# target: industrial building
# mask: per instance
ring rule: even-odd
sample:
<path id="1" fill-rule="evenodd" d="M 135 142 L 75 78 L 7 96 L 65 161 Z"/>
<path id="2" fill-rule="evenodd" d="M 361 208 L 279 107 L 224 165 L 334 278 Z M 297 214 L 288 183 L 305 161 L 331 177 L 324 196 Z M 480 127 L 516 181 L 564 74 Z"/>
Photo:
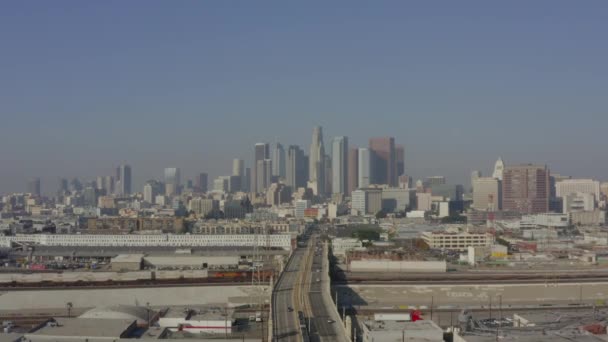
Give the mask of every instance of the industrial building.
<path id="1" fill-rule="evenodd" d="M 138 271 L 142 269 L 143 265 L 143 260 L 144 254 L 120 254 L 115 257 L 111 259 L 111 266 L 113 270 L 120 271 Z"/>
<path id="2" fill-rule="evenodd" d="M 161 317 L 159 318 L 158 323 L 161 328 L 168 328 L 173 331 L 184 331 L 192 333 L 225 334 L 232 332 L 232 327 L 235 323 L 235 320 L 231 318 L 232 312 L 229 313 L 227 309 L 218 307 L 212 308 L 195 309 L 187 307 L 181 308 L 171 308 L 162 313 Z"/>
<path id="3" fill-rule="evenodd" d="M 471 246 L 475 247 L 490 246 L 494 243 L 495 238 L 492 234 L 486 233 L 455 232 L 454 232 L 437 231 L 433 232 L 424 232 L 422 235 L 422 239 L 433 249 L 444 249 L 449 250 L 464 251 Z"/>
<path id="4" fill-rule="evenodd" d="M 47 246 L 127 246 L 131 247 L 164 246 L 184 247 L 193 246 L 251 247 L 255 246 L 262 247 L 271 247 L 282 248 L 286 250 L 290 250 L 292 246 L 290 234 L 273 234 L 265 235 L 253 234 L 231 235 L 181 235 L 165 234 L 143 235 L 80 235 L 38 234 L 28 235 L 24 234 L 15 236 L 0 236 L 0 247 L 11 247 L 13 242 L 22 243 L 29 243 Z"/>
<path id="5" fill-rule="evenodd" d="M 369 320 L 360 324 L 362 339 L 363 342 L 396 341 L 429 342 L 444 342 L 443 330 L 431 320 L 421 320 L 414 322 L 403 321 L 383 320 L 379 321 L 375 320 Z"/>

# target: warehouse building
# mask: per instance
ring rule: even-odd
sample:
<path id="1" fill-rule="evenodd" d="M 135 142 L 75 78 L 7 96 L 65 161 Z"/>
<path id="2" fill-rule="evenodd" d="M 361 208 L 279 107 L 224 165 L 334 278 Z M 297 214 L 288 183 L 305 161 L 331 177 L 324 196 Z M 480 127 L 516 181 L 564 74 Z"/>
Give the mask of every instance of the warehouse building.
<path id="1" fill-rule="evenodd" d="M 120 254 L 111 259 L 111 269 L 118 271 L 137 271 L 143 269 L 143 260 L 144 254 Z"/>
<path id="2" fill-rule="evenodd" d="M 431 320 L 421 320 L 416 322 L 392 321 L 366 321 L 361 324 L 362 332 L 363 342 L 392 341 L 431 342 L 444 342 L 443 330 L 435 323 Z"/>
<path id="3" fill-rule="evenodd" d="M 165 234 L 143 235 L 98 235 L 84 234 L 72 235 L 50 234 L 20 234 L 15 236 L 0 236 L 0 247 L 11 247 L 12 243 L 25 243 L 25 242 L 47 246 L 117 246 L 140 247 L 166 247 L 170 246 L 177 247 L 251 247 L 256 246 L 261 247 L 282 248 L 286 250 L 291 250 L 292 245 L 291 240 L 291 234 L 271 234 L 267 235 L 253 234 L 231 235 L 185 235 Z"/>
<path id="4" fill-rule="evenodd" d="M 192 333 L 224 334 L 228 334 L 232 332 L 232 328 L 236 321 L 231 318 L 232 314 L 225 309 L 221 308 L 215 308 L 195 309 L 186 307 L 184 308 L 171 308 L 166 310 L 159 319 L 158 323 L 161 328 L 167 328 L 173 331 L 184 331 Z"/>
<path id="5" fill-rule="evenodd" d="M 164 256 L 148 256 L 144 257 L 144 265 L 147 267 L 153 268 L 161 270 L 162 269 L 186 268 L 193 269 L 230 269 L 237 268 L 240 260 L 239 256 L 208 256 L 186 255 L 168 255 Z"/>
<path id="6" fill-rule="evenodd" d="M 34 332 L 26 335 L 26 338 L 33 341 L 114 341 L 123 338 L 131 338 L 137 330 L 136 320 L 128 319 L 108 319 L 72 318 L 56 318 Z"/>

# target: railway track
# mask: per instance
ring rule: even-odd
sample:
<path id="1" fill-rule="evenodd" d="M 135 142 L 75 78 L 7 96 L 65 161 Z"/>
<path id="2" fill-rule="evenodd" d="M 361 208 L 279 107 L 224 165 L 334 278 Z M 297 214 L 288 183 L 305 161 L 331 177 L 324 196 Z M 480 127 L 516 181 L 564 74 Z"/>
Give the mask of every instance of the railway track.
<path id="1" fill-rule="evenodd" d="M 504 275 L 470 275 L 448 276 L 412 276 L 405 278 L 368 277 L 334 277 L 333 285 L 354 285 L 358 284 L 365 285 L 415 284 L 491 284 L 495 283 L 506 284 L 526 284 L 549 283 L 580 283 L 603 282 L 608 282 L 608 275 L 586 274 L 566 274 L 547 276 L 549 275 L 527 274 L 512 274 Z"/>
<path id="2" fill-rule="evenodd" d="M 21 291 L 44 290 L 88 289 L 106 289 L 131 288 L 175 287 L 206 286 L 225 286 L 245 284 L 246 285 L 250 284 L 250 281 L 243 279 L 237 279 L 230 281 L 226 281 L 226 279 L 190 279 L 186 280 L 182 279 L 166 280 L 158 281 L 148 280 L 144 281 L 114 282 L 74 282 L 62 283 L 58 282 L 48 283 L 18 283 L 0 284 L 0 291 Z"/>

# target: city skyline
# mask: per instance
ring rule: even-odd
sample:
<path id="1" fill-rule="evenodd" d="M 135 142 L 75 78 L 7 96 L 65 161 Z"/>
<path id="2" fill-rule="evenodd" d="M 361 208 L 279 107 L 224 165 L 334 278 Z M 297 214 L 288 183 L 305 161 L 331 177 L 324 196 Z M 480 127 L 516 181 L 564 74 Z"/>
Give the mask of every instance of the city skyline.
<path id="1" fill-rule="evenodd" d="M 133 189 L 140 190 L 147 179 L 158 178 L 166 166 L 180 167 L 186 180 L 199 172 L 207 172 L 212 179 L 225 173 L 234 157 L 250 162 L 249 147 L 259 141 L 296 144 L 308 150 L 311 125 L 323 125 L 326 146 L 333 136 L 348 136 L 351 144 L 365 147 L 370 136 L 391 136 L 406 147 L 406 170 L 416 179 L 440 173 L 453 182 L 468 184 L 470 170 L 490 171 L 487 165 L 500 156 L 510 163 L 541 163 L 570 176 L 604 179 L 608 176 L 608 162 L 594 156 L 603 156 L 604 128 L 608 123 L 605 105 L 608 48 L 602 45 L 606 10 L 602 2 L 579 6 L 567 2 L 507 3 L 499 5 L 477 2 L 472 6 L 450 3 L 441 5 L 398 3 L 370 8 L 365 3 L 354 3 L 346 11 L 338 4 L 314 3 L 268 6 L 245 4 L 233 7 L 209 3 L 196 3 L 177 8 L 169 4 L 134 1 L 120 5 L 59 3 L 52 6 L 14 2 L 0 3 L 0 32 L 6 32 L 4 53 L 0 65 L 2 74 L 0 145 L 9 147 L 0 154 L 0 192 L 22 191 L 28 179 L 41 177 L 43 193 L 49 193 L 59 177 L 111 175 L 111 168 L 128 162 L 134 169 Z M 311 14 L 291 18 L 293 11 Z M 144 6 L 147 15 L 136 16 Z"/>
<path id="2" fill-rule="evenodd" d="M 75 179 L 99 183 L 99 179 L 111 177 L 117 186 L 121 185 L 117 177 L 120 167 L 124 165 L 130 167 L 131 176 L 130 187 L 130 193 L 143 193 L 144 186 L 151 180 L 166 182 L 167 170 L 174 169 L 181 175 L 184 169 L 180 167 L 168 167 L 164 166 L 154 171 L 155 176 L 142 176 L 131 170 L 134 168 L 132 163 L 124 163 L 120 165 L 108 168 L 117 174 L 115 175 L 100 173 L 89 175 L 76 175 L 72 176 L 62 175 L 53 178 L 34 175 L 25 179 L 23 184 L 17 186 L 15 191 L 4 191 L 0 188 L 0 193 L 12 193 L 27 192 L 32 180 L 38 180 L 42 195 L 49 196 L 55 195 L 62 179 L 70 180 Z M 200 170 L 186 169 L 185 176 L 177 176 L 182 179 L 182 187 L 186 181 L 192 181 L 195 185 L 201 173 L 208 174 L 208 187 L 213 190 L 213 179 L 233 175 L 236 161 L 242 162 L 244 168 L 253 168 L 253 159 L 249 165 L 248 160 L 255 156 L 255 146 L 263 146 L 263 154 L 270 158 L 262 158 L 269 162 L 271 170 L 266 176 L 272 178 L 271 172 L 274 167 L 271 160 L 275 152 L 275 145 L 280 144 L 286 157 L 288 157 L 284 146 L 299 146 L 307 160 L 311 157 L 308 153 L 310 145 L 296 145 L 279 142 L 272 144 L 265 142 L 258 142 L 253 144 L 254 150 L 249 156 L 245 153 L 243 158 L 224 156 L 229 160 L 228 164 L 218 168 L 217 173 L 211 173 L 206 170 Z M 439 176 L 446 177 L 448 184 L 460 184 L 468 187 L 472 186 L 470 173 L 479 171 L 484 175 L 493 175 L 496 171 L 496 162 L 489 161 L 481 167 L 473 167 L 469 170 L 464 170 L 470 174 L 453 177 L 446 176 L 447 172 L 442 172 L 416 175 L 409 172 L 410 168 L 408 159 L 409 149 L 395 138 L 394 143 L 395 149 L 400 148 L 405 151 L 405 174 L 416 180 L 422 180 L 427 177 Z M 327 136 L 322 132 L 325 140 L 329 140 L 329 149 L 325 149 L 325 155 L 331 159 L 333 139 L 338 138 L 351 139 L 347 136 Z M 545 165 L 554 172 L 555 168 L 551 165 L 535 161 L 527 161 L 510 163 L 506 161 L 511 165 L 523 165 L 532 164 Z M 594 177 L 586 175 L 566 174 L 575 178 L 592 178 L 601 181 L 608 181 L 608 177 Z M 366 147 L 357 148 L 357 158 L 359 158 L 361 149 L 371 152 L 364 142 L 358 145 Z M 383 184 L 381 183 L 374 183 L 371 179 L 373 171 L 369 169 L 370 184 Z M 368 143 L 379 137 L 368 138 Z M 497 157 L 499 162 L 503 161 L 502 155 Z M 282 178 L 282 182 L 287 183 L 287 178 Z M 314 126 L 319 127 L 325 132 L 324 126 Z M 331 189 L 327 189 L 327 194 L 332 193 Z M 348 173 L 346 176 L 346 183 L 348 183 Z M 358 174 L 357 184 L 361 178 Z M 566 175 L 563 171 L 557 174 Z M 370 159 L 369 162 L 371 167 L 373 163 Z M 359 165 L 356 173 L 360 172 Z M 148 169 L 146 174 L 151 174 Z M 389 139 L 394 137 L 382 137 Z"/>

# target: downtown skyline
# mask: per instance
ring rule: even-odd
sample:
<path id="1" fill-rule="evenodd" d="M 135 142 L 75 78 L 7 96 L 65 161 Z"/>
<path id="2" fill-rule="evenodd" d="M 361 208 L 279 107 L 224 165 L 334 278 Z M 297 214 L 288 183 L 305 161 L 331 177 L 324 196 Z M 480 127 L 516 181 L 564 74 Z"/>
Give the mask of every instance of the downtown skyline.
<path id="1" fill-rule="evenodd" d="M 301 145 L 309 155 L 310 126 L 323 125 L 326 146 L 334 136 L 347 136 L 352 146 L 365 146 L 369 136 L 392 136 L 406 147 L 406 169 L 415 179 L 440 173 L 453 182 L 467 184 L 471 169 L 488 172 L 498 155 L 510 163 L 541 163 L 563 174 L 600 179 L 608 178 L 608 161 L 603 157 L 608 116 L 605 104 L 608 47 L 600 43 L 606 30 L 606 4 L 597 2 L 581 6 L 564 1 L 511 2 L 498 5 L 481 2 L 430 4 L 394 3 L 376 7 L 357 1 L 346 8 L 339 4 L 318 3 L 226 6 L 220 3 L 193 3 L 179 8 L 167 3 L 135 1 L 118 5 L 61 2 L 52 6 L 20 2 L 0 3 L 0 26 L 5 46 L 1 60 L 0 106 L 0 192 L 22 191 L 28 178 L 41 177 L 44 194 L 58 177 L 91 177 L 112 173 L 112 168 L 128 162 L 134 169 L 133 189 L 140 189 L 148 178 L 161 178 L 165 167 L 181 167 L 184 179 L 194 178 L 197 172 L 208 172 L 211 179 L 226 173 L 234 157 L 249 161 L 250 145 L 261 142 Z"/>
<path id="2" fill-rule="evenodd" d="M 168 174 L 177 174 L 178 183 L 183 186 L 190 181 L 197 185 L 197 178 L 202 172 L 208 175 L 207 187 L 212 191 L 214 178 L 236 175 L 237 170 L 242 168 L 244 178 L 246 169 L 250 169 L 252 181 L 257 178 L 253 170 L 255 161 L 258 157 L 269 162 L 267 177 L 274 177 L 275 168 L 272 162 L 275 155 L 277 146 L 284 150 L 287 164 L 288 151 L 289 147 L 296 146 L 302 151 L 304 160 L 309 161 L 312 143 L 300 145 L 277 141 L 273 143 L 259 141 L 250 147 L 249 154 L 243 153 L 243 157 L 237 157 L 223 156 L 230 161 L 225 165 L 217 167 L 217 173 L 211 173 L 206 169 L 186 169 L 175 162 L 171 167 L 164 166 L 156 170 L 145 170 L 145 174 L 154 174 L 150 177 L 139 175 L 132 163 L 127 162 L 110 168 L 110 173 L 99 173 L 91 175 L 60 175 L 55 178 L 36 176 L 27 178 L 18 190 L 0 193 L 24 192 L 31 188 L 33 181 L 38 181 L 37 187 L 41 189 L 42 195 L 53 196 L 59 187 L 61 180 L 66 179 L 69 183 L 74 178 L 85 181 L 100 182 L 100 178 L 113 177 L 114 188 L 121 186 L 118 175 L 123 164 L 130 167 L 132 173 L 130 182 L 131 194 L 138 193 L 143 193 L 144 185 L 153 180 L 171 184 Z M 470 174 L 479 171 L 485 176 L 491 176 L 496 166 L 493 162 L 489 161 L 480 167 L 472 166 L 464 174 L 453 177 L 448 176 L 448 172 L 429 173 L 417 175 L 410 171 L 409 158 L 409 149 L 395 137 L 368 137 L 367 142 L 355 143 L 349 142 L 346 148 L 343 162 L 348 169 L 344 171 L 344 190 L 348 189 L 349 166 L 349 149 L 356 149 L 358 161 L 361 155 L 361 150 L 365 150 L 370 168 L 368 173 L 370 185 L 375 184 L 388 184 L 386 172 L 380 165 L 382 175 L 380 179 L 373 180 L 373 171 L 374 155 L 370 148 L 370 144 L 379 144 L 383 147 L 389 146 L 382 142 L 385 138 L 391 140 L 396 152 L 400 148 L 404 148 L 405 165 L 405 174 L 409 176 L 415 181 L 434 176 L 446 177 L 449 184 L 461 184 L 467 187 L 472 186 Z M 350 140 L 348 136 L 327 136 L 324 128 L 320 125 L 326 159 L 333 162 L 334 142 L 341 139 Z M 514 164 L 522 164 L 535 163 L 541 165 L 546 165 L 554 172 L 563 175 L 567 175 L 554 169 L 551 164 L 533 161 L 515 161 Z M 583 175 L 566 174 L 576 178 L 589 177 L 605 181 L 606 178 Z M 326 182 L 333 183 L 335 175 L 330 166 L 329 178 Z M 362 181 L 359 174 L 362 165 L 357 164 L 357 182 Z M 334 193 L 333 185 L 328 189 L 324 190 L 328 196 Z M 311 131 L 314 140 L 317 125 Z M 283 182 L 287 184 L 289 180 L 283 176 Z M 395 169 L 397 169 L 398 158 L 395 158 Z M 376 156 L 375 163 L 382 163 Z M 269 188 L 270 181 L 263 189 Z M 118 194 L 125 190 L 116 190 Z M 238 160 L 239 165 L 235 166 Z M 307 168 L 307 173 L 311 171 Z"/>

